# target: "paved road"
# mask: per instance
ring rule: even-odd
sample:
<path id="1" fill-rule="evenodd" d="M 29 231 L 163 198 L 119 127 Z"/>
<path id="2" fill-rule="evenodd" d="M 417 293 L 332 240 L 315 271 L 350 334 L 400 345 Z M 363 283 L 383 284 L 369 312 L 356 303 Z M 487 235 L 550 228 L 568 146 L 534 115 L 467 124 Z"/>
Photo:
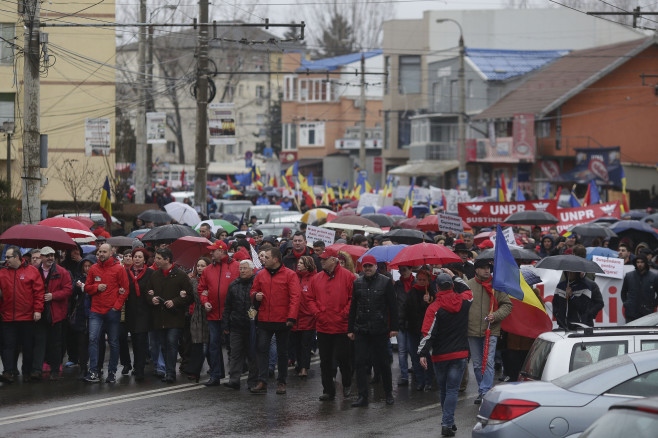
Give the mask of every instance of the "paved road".
<path id="1" fill-rule="evenodd" d="M 132 376 L 119 377 L 117 384 L 87 384 L 76 379 L 77 369 L 65 369 L 65 380 L 56 382 L 26 383 L 0 384 L 0 436 L 6 438 L 91 436 L 96 437 L 183 437 L 246 436 L 255 435 L 306 437 L 440 436 L 441 409 L 438 403 L 438 392 L 417 392 L 412 386 L 396 388 L 395 383 L 398 373 L 396 356 L 393 366 L 395 405 L 385 406 L 381 385 L 371 385 L 370 405 L 366 408 L 351 408 L 350 404 L 355 398 L 344 399 L 340 396 L 333 402 L 318 402 L 318 396 L 322 393 L 319 372 L 319 360 L 316 354 L 313 359 L 309 377 L 303 381 L 295 376 L 288 378 L 288 395 L 274 394 L 275 385 L 272 381 L 268 395 L 251 395 L 244 389 L 237 391 L 221 386 L 210 388 L 189 381 L 180 376 L 176 384 L 165 385 L 155 377 L 147 377 L 146 382 L 136 383 Z M 478 411 L 473 401 L 477 393 L 471 368 L 471 377 L 467 391 L 461 394 L 456 417 L 457 437 L 469 437 Z M 352 390 L 356 394 L 356 382 Z M 338 393 L 343 393 L 339 384 Z"/>

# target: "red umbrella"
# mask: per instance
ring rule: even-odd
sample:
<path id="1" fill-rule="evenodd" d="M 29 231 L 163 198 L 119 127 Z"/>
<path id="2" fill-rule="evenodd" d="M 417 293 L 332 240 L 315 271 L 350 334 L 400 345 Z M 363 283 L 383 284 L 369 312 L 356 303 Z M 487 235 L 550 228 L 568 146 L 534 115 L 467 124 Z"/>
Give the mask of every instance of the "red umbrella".
<path id="1" fill-rule="evenodd" d="M 69 219 L 73 219 L 81 223 L 87 227 L 90 228 L 95 224 L 93 220 L 88 217 L 80 216 L 73 216 Z"/>
<path id="2" fill-rule="evenodd" d="M 81 243 L 88 243 L 96 241 L 96 237 L 90 230 L 90 229 L 77 220 L 65 217 L 53 217 L 40 221 L 38 225 L 61 229 L 76 242 Z"/>
<path id="3" fill-rule="evenodd" d="M 347 208 L 347 209 L 340 210 L 337 214 L 339 216 L 344 216 L 357 215 L 357 213 L 356 209 Z"/>
<path id="4" fill-rule="evenodd" d="M 15 245 L 25 248 L 41 248 L 45 246 L 50 246 L 56 249 L 72 249 L 77 248 L 76 244 L 67 233 L 60 229 L 39 225 L 23 225 L 19 224 L 11 227 L 0 235 L 0 243 Z"/>
<path id="5" fill-rule="evenodd" d="M 462 263 L 462 259 L 445 246 L 428 243 L 419 243 L 419 244 L 408 246 L 402 249 L 391 262 L 389 267 L 394 268 L 400 265 L 413 266 L 417 266 L 425 264 L 435 264 Z"/>
<path id="6" fill-rule="evenodd" d="M 426 232 L 431 231 L 437 232 L 440 231 L 438 227 L 438 215 L 429 215 L 424 218 L 418 222 L 417 227 L 419 229 Z M 472 227 L 468 224 L 462 220 L 462 226 L 464 231 L 472 231 Z"/>
<path id="7" fill-rule="evenodd" d="M 206 248 L 212 243 L 207 239 L 202 237 L 188 236 L 178 238 L 169 246 L 174 256 L 174 262 L 186 268 L 191 269 L 194 267 L 199 258 L 211 252 Z"/>
<path id="8" fill-rule="evenodd" d="M 490 330 L 490 326 L 491 322 L 489 321 L 487 329 L 485 331 L 485 338 L 483 355 L 482 364 L 482 375 L 484 375 L 487 366 L 487 362 L 489 349 Z"/>
<path id="9" fill-rule="evenodd" d="M 359 246 L 355 245 L 339 244 L 334 244 L 327 247 L 328 248 L 332 248 L 338 251 L 342 251 L 348 253 L 352 258 L 355 264 L 356 264 L 357 259 L 361 257 L 369 249 Z"/>
<path id="10" fill-rule="evenodd" d="M 491 231 L 489 232 L 483 232 L 478 234 L 474 236 L 474 243 L 477 245 L 481 244 L 483 241 L 487 240 L 491 240 L 491 237 L 496 235 L 495 231 Z"/>
<path id="11" fill-rule="evenodd" d="M 420 221 L 420 219 L 413 217 L 414 218 L 402 219 L 395 222 L 395 225 L 408 229 L 416 229 Z"/>

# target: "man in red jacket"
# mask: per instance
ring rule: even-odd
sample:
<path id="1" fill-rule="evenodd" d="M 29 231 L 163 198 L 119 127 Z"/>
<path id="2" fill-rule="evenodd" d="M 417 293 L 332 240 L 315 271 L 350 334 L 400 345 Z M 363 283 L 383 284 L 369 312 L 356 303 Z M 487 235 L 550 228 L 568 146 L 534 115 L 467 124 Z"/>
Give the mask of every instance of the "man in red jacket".
<path id="1" fill-rule="evenodd" d="M 252 300 L 258 308 L 258 327 L 256 344 L 259 383 L 250 390 L 253 394 L 265 394 L 267 390 L 269 351 L 272 336 L 276 335 L 278 362 L 278 377 L 277 394 L 286 394 L 286 384 L 288 361 L 288 341 L 290 328 L 295 324 L 298 312 L 301 289 L 299 280 L 295 272 L 283 266 L 281 254 L 278 248 L 269 248 L 263 252 L 263 262 L 264 268 L 256 275 L 251 291 Z"/>
<path id="2" fill-rule="evenodd" d="M 23 261 L 18 247 L 12 246 L 6 250 L 6 268 L 0 269 L 0 314 L 2 330 L 2 358 L 4 369 L 0 382 L 11 383 L 18 374 L 15 354 L 20 344 L 23 352 L 22 371 L 25 381 L 29 381 L 33 357 L 33 344 L 34 322 L 41 319 L 44 306 L 44 285 L 38 270 L 32 266 Z"/>
<path id="3" fill-rule="evenodd" d="M 350 354 L 350 342 L 347 336 L 348 319 L 354 281 L 357 277 L 348 270 L 340 266 L 335 248 L 327 248 L 320 257 L 322 269 L 312 280 L 309 297 L 309 306 L 316 319 L 317 338 L 320 357 L 320 364 L 323 388 L 323 393 L 320 397 L 320 401 L 330 401 L 335 399 L 335 392 L 333 362 L 335 357 L 341 372 L 344 397 L 349 397 L 351 393 L 351 386 L 352 368 Z"/>
<path id="4" fill-rule="evenodd" d="M 55 250 L 47 245 L 40 250 L 42 262 L 38 269 L 45 285 L 44 310 L 42 319 L 35 323 L 34 355 L 31 378 L 37 381 L 41 380 L 41 374 L 44 358 L 51 367 L 50 380 L 60 380 L 59 370 L 62 359 L 62 344 L 63 322 L 66 317 L 69 298 L 72 294 L 72 281 L 68 271 L 55 263 Z"/>
<path id="5" fill-rule="evenodd" d="M 228 248 L 225 242 L 218 240 L 206 248 L 211 251 L 213 263 L 204 269 L 198 284 L 198 292 L 200 299 L 206 310 L 209 329 L 209 354 L 210 378 L 204 385 L 209 386 L 219 386 L 221 378 L 225 378 L 225 372 L 221 341 L 222 337 L 222 324 L 221 317 L 224 310 L 226 297 L 229 285 L 239 277 L 239 263 L 229 258 L 228 253 Z"/>
<path id="6" fill-rule="evenodd" d="M 106 243 L 100 246 L 97 252 L 98 262 L 91 267 L 88 274 L 84 290 L 92 299 L 89 321 L 89 355 L 90 361 L 89 372 L 84 380 L 91 383 L 96 383 L 100 381 L 99 375 L 98 352 L 100 343 L 105 341 L 100 337 L 101 329 L 104 327 L 107 334 L 110 354 L 106 383 L 116 383 L 116 373 L 119 356 L 119 337 L 121 310 L 128 296 L 129 284 L 127 273 L 125 269 L 112 255 L 112 247 Z"/>

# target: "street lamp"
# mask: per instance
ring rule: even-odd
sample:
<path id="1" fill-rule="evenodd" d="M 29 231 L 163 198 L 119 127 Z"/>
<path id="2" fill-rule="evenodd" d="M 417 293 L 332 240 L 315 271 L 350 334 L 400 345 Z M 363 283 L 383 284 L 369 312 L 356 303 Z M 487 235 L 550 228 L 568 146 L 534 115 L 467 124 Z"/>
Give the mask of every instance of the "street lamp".
<path id="1" fill-rule="evenodd" d="M 458 73 L 459 87 L 459 99 L 458 132 L 459 167 L 459 171 L 462 172 L 466 171 L 466 156 L 465 139 L 466 135 L 465 116 L 466 112 L 465 95 L 465 50 L 462 25 L 457 21 L 450 18 L 436 19 L 437 23 L 451 22 L 456 24 L 458 26 L 460 34 L 459 43 L 459 69 Z"/>

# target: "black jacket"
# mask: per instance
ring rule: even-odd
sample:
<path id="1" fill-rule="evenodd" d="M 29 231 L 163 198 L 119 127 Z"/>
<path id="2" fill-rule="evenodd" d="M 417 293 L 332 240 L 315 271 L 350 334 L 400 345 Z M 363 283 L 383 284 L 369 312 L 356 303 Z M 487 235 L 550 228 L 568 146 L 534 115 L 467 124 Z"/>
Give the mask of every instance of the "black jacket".
<path id="1" fill-rule="evenodd" d="M 405 289 L 402 277 L 400 277 L 394 284 L 394 289 L 396 297 L 398 307 L 399 327 L 400 330 L 407 330 L 407 322 L 405 318 L 404 311 L 404 305 L 408 298 L 409 294 Z M 415 279 L 412 275 L 412 280 L 411 285 L 415 284 Z"/>
<path id="2" fill-rule="evenodd" d="M 225 330 L 244 333 L 250 331 L 250 319 L 248 315 L 248 311 L 252 305 L 250 296 L 250 292 L 254 281 L 254 275 L 248 279 L 239 278 L 233 281 L 229 286 L 226 297 L 224 309 L 222 317 L 224 331 Z"/>
<path id="3" fill-rule="evenodd" d="M 154 296 L 162 298 L 162 302 L 156 305 L 152 303 L 152 298 L 151 296 L 152 316 L 152 326 L 154 329 L 173 328 L 184 328 L 186 316 L 190 305 L 194 300 L 191 278 L 180 268 L 175 265 L 165 278 L 162 270 L 157 270 L 150 276 L 146 290 L 154 290 Z M 174 306 L 170 309 L 166 308 L 164 301 L 173 300 Z M 180 292 L 186 290 L 186 296 L 182 298 Z"/>
<path id="4" fill-rule="evenodd" d="M 290 245 L 291 250 L 289 254 L 285 255 L 282 259 L 283 265 L 292 271 L 297 272 L 297 267 L 299 258 L 295 256 L 294 251 Z M 312 257 L 316 266 L 317 273 L 322 270 L 319 257 L 315 254 L 308 248 L 306 248 L 304 254 L 301 256 L 308 256 Z"/>
<path id="5" fill-rule="evenodd" d="M 352 299 L 350 307 L 348 323 L 348 333 L 368 334 L 372 335 L 387 334 L 392 331 L 398 331 L 399 325 L 397 303 L 392 280 L 385 276 L 378 273 L 371 277 L 360 276 L 354 281 Z"/>
<path id="6" fill-rule="evenodd" d="M 146 271 L 142 277 L 138 280 L 140 294 L 139 298 L 136 293 L 135 284 L 130 274 L 128 274 L 129 286 L 129 295 L 125 304 L 125 320 L 127 329 L 132 333 L 144 333 L 149 331 L 151 326 L 152 298 L 148 293 L 147 285 L 150 278 L 154 271 L 146 266 Z"/>
<path id="7" fill-rule="evenodd" d="M 636 270 L 630 272 L 625 275 L 621 292 L 621 296 L 624 306 L 626 323 L 632 321 L 648 314 L 653 313 L 655 308 L 658 304 L 658 274 L 649 270 L 642 275 Z"/>
<path id="8" fill-rule="evenodd" d="M 553 298 L 553 313 L 559 326 L 565 329 L 570 329 L 570 323 L 579 323 L 584 324 L 590 327 L 594 327 L 594 320 L 599 312 L 604 306 L 604 302 L 598 285 L 593 281 L 585 277 L 570 283 L 563 279 L 557 286 Z M 571 284 L 572 293 L 568 301 L 566 298 L 566 287 Z"/>
<path id="9" fill-rule="evenodd" d="M 426 311 L 432 301 L 434 301 L 436 290 L 431 284 L 428 289 L 430 299 L 429 303 L 424 301 L 425 291 L 413 287 L 408 293 L 409 295 L 403 308 L 403 315 L 399 318 L 405 322 L 409 333 L 419 336 L 421 335 L 421 330 Z"/>

